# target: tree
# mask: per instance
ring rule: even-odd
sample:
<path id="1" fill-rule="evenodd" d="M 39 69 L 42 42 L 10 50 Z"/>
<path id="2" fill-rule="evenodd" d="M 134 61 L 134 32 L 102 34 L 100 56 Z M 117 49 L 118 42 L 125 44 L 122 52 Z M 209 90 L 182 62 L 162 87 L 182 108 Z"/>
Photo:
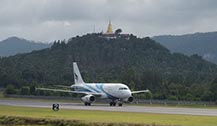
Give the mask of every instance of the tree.
<path id="1" fill-rule="evenodd" d="M 21 95 L 29 95 L 30 93 L 30 88 L 28 87 L 22 87 L 21 90 Z"/>
<path id="2" fill-rule="evenodd" d="M 193 101 L 194 100 L 194 96 L 190 93 L 187 93 L 185 97 L 186 100 L 189 101 Z"/>
<path id="3" fill-rule="evenodd" d="M 201 99 L 203 101 L 211 101 L 213 96 L 213 93 L 210 91 L 206 91 L 202 94 Z"/>
<path id="4" fill-rule="evenodd" d="M 217 101 L 217 78 L 211 83 L 210 90 L 212 93 L 213 94 L 212 99 L 213 101 Z"/>
<path id="5" fill-rule="evenodd" d="M 31 84 L 29 90 L 30 94 L 35 95 L 36 88 L 35 87 L 36 84 Z"/>
<path id="6" fill-rule="evenodd" d="M 168 100 L 173 100 L 177 101 L 178 100 L 177 96 L 171 95 L 168 97 Z"/>
<path id="7" fill-rule="evenodd" d="M 135 84 L 136 76 L 135 71 L 131 68 L 129 68 L 125 71 L 124 72 L 122 78 L 122 82 L 126 84 L 130 85 L 131 89 L 134 90 L 136 85 L 135 86 L 136 82 Z"/>
<path id="8" fill-rule="evenodd" d="M 119 34 L 123 31 L 121 29 L 117 29 L 115 32 L 115 34 Z"/>
<path id="9" fill-rule="evenodd" d="M 5 94 L 16 94 L 16 91 L 13 85 L 11 84 L 7 85 L 7 86 L 5 90 Z"/>

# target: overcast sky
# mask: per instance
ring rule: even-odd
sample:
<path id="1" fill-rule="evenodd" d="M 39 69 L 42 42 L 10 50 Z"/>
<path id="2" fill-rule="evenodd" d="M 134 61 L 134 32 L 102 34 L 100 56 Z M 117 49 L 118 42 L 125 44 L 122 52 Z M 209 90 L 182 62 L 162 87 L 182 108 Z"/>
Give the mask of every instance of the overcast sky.
<path id="1" fill-rule="evenodd" d="M 0 0 L 0 40 L 6 39 L 7 37 L 16 36 L 32 40 L 47 42 L 50 42 L 57 39 L 67 39 L 74 36 L 93 32 L 95 27 L 96 32 L 106 31 L 109 20 L 112 20 L 113 30 L 120 28 L 122 29 L 124 33 L 132 33 L 141 37 L 166 34 L 184 34 L 198 32 L 217 31 L 217 0 Z"/>

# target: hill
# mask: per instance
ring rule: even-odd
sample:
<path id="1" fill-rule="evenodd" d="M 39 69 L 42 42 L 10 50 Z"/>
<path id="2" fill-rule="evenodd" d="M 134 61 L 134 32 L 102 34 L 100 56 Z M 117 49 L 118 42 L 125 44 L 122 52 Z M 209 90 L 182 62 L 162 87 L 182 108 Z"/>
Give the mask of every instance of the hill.
<path id="1" fill-rule="evenodd" d="M 153 39 L 165 46 L 173 52 L 177 52 L 185 54 L 191 56 L 189 55 L 196 54 L 201 55 L 203 58 L 209 61 L 213 62 L 217 64 L 217 48 L 216 50 L 217 42 L 217 32 L 210 32 L 206 33 L 199 33 L 191 34 L 176 36 L 168 35 L 156 36 L 151 39 Z"/>
<path id="2" fill-rule="evenodd" d="M 17 89 L 23 86 L 36 85 L 68 85 L 73 84 L 72 69 L 72 62 L 77 61 L 85 82 L 121 82 L 129 85 L 133 89 L 150 89 L 153 93 L 153 97 L 157 99 L 179 99 L 183 100 L 190 99 L 200 99 L 207 100 L 214 99 L 214 89 L 213 92 L 209 89 L 215 86 L 214 80 L 217 74 L 217 65 L 204 60 L 199 55 L 194 55 L 190 57 L 177 53 L 170 53 L 170 51 L 158 43 L 148 37 L 144 38 L 138 38 L 132 35 L 130 36 L 129 40 L 121 38 L 113 39 L 107 39 L 102 37 L 101 34 L 90 34 L 79 37 L 79 36 L 71 38 L 67 42 L 63 41 L 57 41 L 49 48 L 38 51 L 34 51 L 30 53 L 16 55 L 6 58 L 2 58 L 0 61 L 0 86 L 6 86 L 9 84 L 14 85 Z"/>
<path id="3" fill-rule="evenodd" d="M 23 39 L 16 37 L 11 37 L 9 38 L 5 39 L 7 40 L 0 41 L 0 56 L 2 57 L 6 56 L 10 56 L 20 53 L 25 53 L 30 52 L 34 50 L 38 50 L 46 48 L 49 48 L 51 45 L 52 44 L 37 43 L 33 41 L 28 41 L 30 40 Z"/>

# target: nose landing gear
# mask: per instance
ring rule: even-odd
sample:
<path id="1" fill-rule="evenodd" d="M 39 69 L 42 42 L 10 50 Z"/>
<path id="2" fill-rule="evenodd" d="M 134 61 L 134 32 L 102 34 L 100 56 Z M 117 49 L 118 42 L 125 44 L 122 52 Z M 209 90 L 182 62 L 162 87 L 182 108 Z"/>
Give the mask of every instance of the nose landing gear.
<path id="1" fill-rule="evenodd" d="M 122 106 L 124 104 L 122 103 L 118 103 L 118 106 Z"/>

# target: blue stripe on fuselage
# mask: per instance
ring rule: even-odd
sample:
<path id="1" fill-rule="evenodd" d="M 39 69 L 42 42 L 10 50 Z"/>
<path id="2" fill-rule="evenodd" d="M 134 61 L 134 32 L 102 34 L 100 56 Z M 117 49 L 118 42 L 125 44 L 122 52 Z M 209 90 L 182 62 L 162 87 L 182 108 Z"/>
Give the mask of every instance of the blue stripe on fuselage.
<path id="1" fill-rule="evenodd" d="M 101 91 L 95 89 L 94 87 L 91 86 L 93 85 L 85 84 L 84 85 L 97 93 L 101 93 L 103 91 L 99 90 Z"/>
<path id="2" fill-rule="evenodd" d="M 103 89 L 103 86 L 104 84 L 101 83 L 96 83 L 96 88 L 93 87 L 94 84 L 89 84 L 89 83 L 84 84 L 88 88 L 88 90 L 90 89 L 90 90 L 92 90 L 93 92 L 95 92 L 95 93 L 105 93 L 109 99 L 120 99 L 110 94 Z M 96 89 L 97 88 L 97 89 Z"/>
<path id="3" fill-rule="evenodd" d="M 110 94 L 103 89 L 103 84 L 98 83 L 97 82 L 96 87 L 102 91 L 102 92 L 106 94 L 109 99 L 120 99 Z"/>

